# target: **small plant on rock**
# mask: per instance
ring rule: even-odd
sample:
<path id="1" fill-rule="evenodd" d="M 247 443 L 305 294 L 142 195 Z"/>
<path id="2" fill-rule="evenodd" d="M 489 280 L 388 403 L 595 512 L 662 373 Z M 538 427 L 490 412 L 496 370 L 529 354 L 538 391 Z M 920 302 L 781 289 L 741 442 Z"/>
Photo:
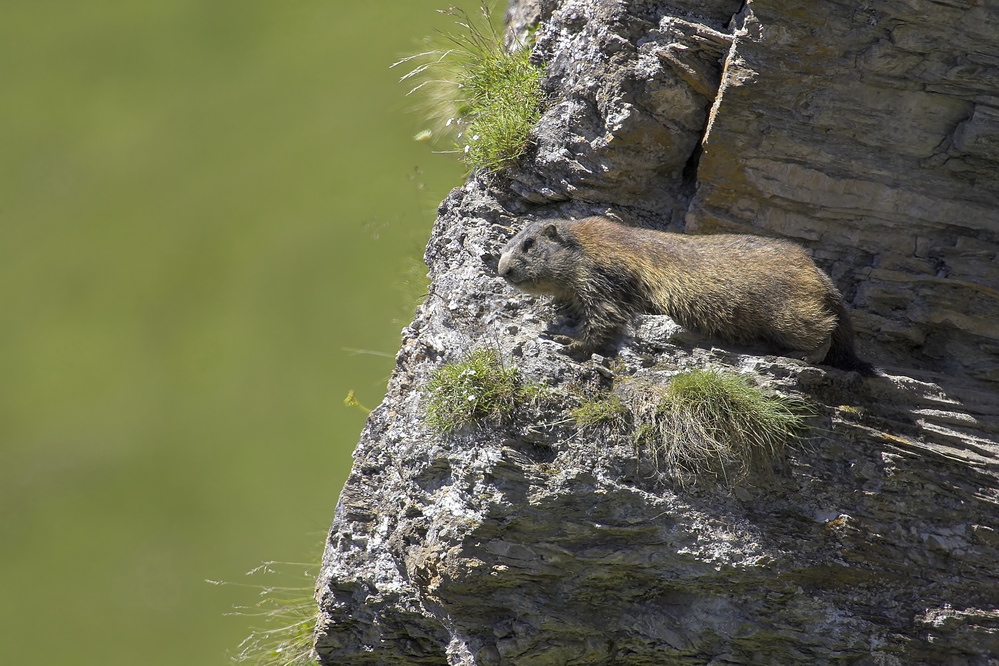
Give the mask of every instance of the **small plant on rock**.
<path id="1" fill-rule="evenodd" d="M 638 431 L 637 440 L 650 446 L 660 470 L 681 483 L 710 474 L 730 482 L 737 482 L 751 473 L 772 476 L 774 464 L 783 458 L 785 448 L 803 428 L 808 411 L 802 401 L 766 392 L 741 375 L 704 370 L 696 370 L 674 376 L 655 407 L 653 415 Z"/>
<path id="2" fill-rule="evenodd" d="M 426 424 L 432 429 L 444 435 L 464 426 L 480 420 L 489 420 L 497 424 L 507 419 L 519 403 L 528 402 L 538 397 L 545 390 L 540 385 L 522 382 L 516 367 L 504 363 L 499 351 L 494 348 L 482 348 L 468 353 L 461 361 L 443 366 L 435 371 L 427 385 Z"/>
<path id="3" fill-rule="evenodd" d="M 586 429 L 602 429 L 618 431 L 622 431 L 626 429 L 630 420 L 631 412 L 618 396 L 610 394 L 591 399 L 586 399 L 577 407 L 571 410 L 572 417 L 578 427 Z"/>
<path id="4" fill-rule="evenodd" d="M 433 128 L 420 133 L 417 138 L 432 138 L 442 135 L 453 137 L 458 152 L 469 167 L 497 170 L 518 159 L 528 147 L 530 134 L 540 118 L 542 101 L 541 80 L 543 69 L 529 62 L 530 49 L 522 45 L 512 48 L 506 47 L 489 9 L 483 6 L 481 18 L 475 19 L 462 10 L 453 7 L 441 12 L 455 18 L 459 30 L 443 33 L 435 47 L 397 62 L 392 67 L 407 64 L 415 67 L 401 79 L 418 83 L 408 94 L 419 94 L 423 99 L 423 111 Z"/>

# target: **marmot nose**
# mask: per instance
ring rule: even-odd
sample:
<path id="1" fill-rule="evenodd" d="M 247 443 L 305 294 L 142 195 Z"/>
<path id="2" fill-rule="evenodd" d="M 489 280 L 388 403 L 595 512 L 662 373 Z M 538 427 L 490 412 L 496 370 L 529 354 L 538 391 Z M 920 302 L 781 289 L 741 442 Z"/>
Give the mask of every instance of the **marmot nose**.
<path id="1" fill-rule="evenodd" d="M 509 271 L 509 264 L 510 264 L 508 255 L 505 254 L 501 256 L 498 264 L 497 275 L 500 277 L 506 277 Z"/>

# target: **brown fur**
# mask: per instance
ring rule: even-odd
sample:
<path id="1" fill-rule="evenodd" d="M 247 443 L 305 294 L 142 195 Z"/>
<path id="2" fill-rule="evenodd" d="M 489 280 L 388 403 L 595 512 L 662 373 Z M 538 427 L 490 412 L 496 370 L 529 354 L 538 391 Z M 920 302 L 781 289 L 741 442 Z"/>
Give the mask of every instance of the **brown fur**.
<path id="1" fill-rule="evenodd" d="M 568 333 L 577 340 L 569 347 L 573 353 L 588 353 L 609 342 L 635 313 L 666 314 L 683 325 L 727 341 L 746 344 L 763 343 L 783 352 L 793 352 L 812 363 L 824 362 L 871 375 L 874 368 L 854 355 L 852 327 L 841 296 L 826 274 L 819 270 L 802 248 L 790 242 L 745 235 L 688 236 L 625 226 L 604 218 L 594 217 L 576 221 L 541 221 L 530 224 L 507 243 L 499 263 L 498 274 L 523 291 L 553 296 L 560 314 L 575 326 Z"/>

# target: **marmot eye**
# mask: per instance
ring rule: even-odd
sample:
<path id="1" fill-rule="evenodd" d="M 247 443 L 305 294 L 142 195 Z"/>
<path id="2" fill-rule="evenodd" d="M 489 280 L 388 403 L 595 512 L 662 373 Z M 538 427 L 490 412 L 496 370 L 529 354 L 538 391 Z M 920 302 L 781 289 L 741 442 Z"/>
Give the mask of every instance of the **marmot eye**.
<path id="1" fill-rule="evenodd" d="M 534 238 L 528 238 L 523 241 L 522 246 L 522 251 L 525 252 L 529 251 L 534 244 Z"/>

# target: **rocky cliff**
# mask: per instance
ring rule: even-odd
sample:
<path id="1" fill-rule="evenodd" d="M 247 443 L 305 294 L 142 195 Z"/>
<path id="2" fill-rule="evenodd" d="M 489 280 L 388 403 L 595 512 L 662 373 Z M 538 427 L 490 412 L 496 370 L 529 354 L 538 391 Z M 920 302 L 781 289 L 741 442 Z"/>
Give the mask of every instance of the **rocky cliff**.
<path id="1" fill-rule="evenodd" d="M 502 175 L 475 174 L 443 202 L 426 251 L 431 293 L 406 328 L 387 396 L 367 422 L 331 530 L 318 586 L 317 652 L 323 664 L 999 664 L 999 133 L 999 4 L 993 0 L 872 0 L 868 2 L 517 0 L 507 16 L 514 37 L 537 26 L 534 58 L 546 66 L 548 102 L 530 153 Z M 884 370 L 874 379 L 719 344 L 652 316 L 638 319 L 612 358 L 570 359 L 546 333 L 546 300 L 515 292 L 494 274 L 500 249 L 525 219 L 609 213 L 628 223 L 691 233 L 734 231 L 789 238 L 803 245 L 833 278 L 852 308 L 861 354 Z M 632 436 L 578 426 L 567 414 L 579 395 L 654 390 L 681 370 L 704 367 L 741 373 L 765 388 L 805 399 L 815 407 L 806 438 L 789 450 L 778 474 L 727 483 L 671 484 Z M 439 436 L 425 425 L 426 385 L 435 369 L 482 345 L 495 346 L 524 379 L 550 387 L 546 399 L 521 403 L 511 417 Z"/>

